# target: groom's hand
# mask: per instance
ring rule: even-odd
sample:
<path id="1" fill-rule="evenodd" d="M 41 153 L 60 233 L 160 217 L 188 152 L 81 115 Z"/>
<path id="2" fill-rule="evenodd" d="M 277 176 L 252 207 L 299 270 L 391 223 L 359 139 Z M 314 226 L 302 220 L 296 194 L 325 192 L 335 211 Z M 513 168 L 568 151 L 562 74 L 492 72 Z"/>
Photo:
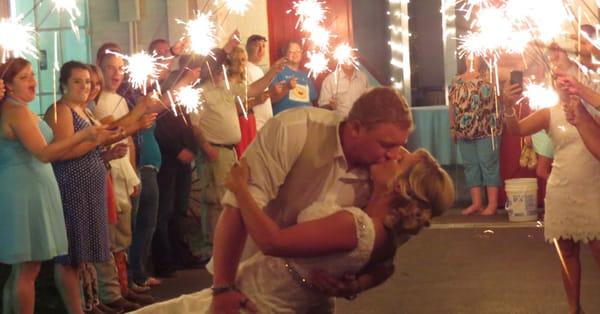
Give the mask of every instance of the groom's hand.
<path id="1" fill-rule="evenodd" d="M 346 274 L 341 278 L 337 278 L 322 270 L 314 270 L 310 275 L 310 281 L 316 288 L 324 294 L 330 297 L 342 297 L 350 299 L 356 296 L 356 294 L 361 291 L 355 274 Z"/>
<path id="2" fill-rule="evenodd" d="M 241 308 L 244 308 L 251 313 L 257 313 L 258 310 L 255 304 L 242 293 L 236 290 L 231 291 L 222 293 L 213 296 L 211 307 L 211 313 L 228 314 L 236 314 L 240 313 Z"/>

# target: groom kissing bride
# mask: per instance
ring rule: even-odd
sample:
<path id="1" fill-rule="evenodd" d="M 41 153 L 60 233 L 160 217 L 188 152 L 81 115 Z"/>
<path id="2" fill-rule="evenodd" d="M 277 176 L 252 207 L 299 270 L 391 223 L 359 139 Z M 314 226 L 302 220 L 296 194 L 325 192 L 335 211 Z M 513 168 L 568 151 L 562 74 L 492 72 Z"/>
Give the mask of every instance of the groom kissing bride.
<path id="1" fill-rule="evenodd" d="M 227 180 L 228 191 L 222 202 L 224 206 L 215 231 L 213 258 L 213 288 L 141 309 L 138 313 L 237 313 L 241 312 L 278 313 L 334 313 L 333 297 L 353 298 L 360 292 L 378 285 L 392 275 L 395 248 L 452 205 L 454 198 L 453 182 L 426 150 L 408 152 L 403 147 L 413 126 L 410 109 L 402 97 L 390 88 L 376 88 L 358 98 L 346 119 L 334 112 L 316 108 L 290 109 L 269 120 L 247 150 L 240 164 L 234 166 Z M 245 245 L 252 256 L 240 263 Z M 246 241 L 249 234 L 253 241 Z"/>

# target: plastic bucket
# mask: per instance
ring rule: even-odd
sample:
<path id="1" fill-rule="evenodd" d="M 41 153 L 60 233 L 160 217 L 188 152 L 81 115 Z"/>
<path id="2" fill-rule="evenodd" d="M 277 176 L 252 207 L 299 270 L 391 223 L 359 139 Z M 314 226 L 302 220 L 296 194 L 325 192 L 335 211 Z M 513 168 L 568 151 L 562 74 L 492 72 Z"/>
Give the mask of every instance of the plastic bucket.
<path id="1" fill-rule="evenodd" d="M 505 189 L 507 196 L 506 206 L 505 207 L 509 216 L 509 220 L 517 222 L 522 221 L 533 221 L 537 219 L 538 210 L 537 209 L 537 191 L 538 187 L 536 178 L 519 178 L 515 179 L 511 179 L 505 180 Z"/>

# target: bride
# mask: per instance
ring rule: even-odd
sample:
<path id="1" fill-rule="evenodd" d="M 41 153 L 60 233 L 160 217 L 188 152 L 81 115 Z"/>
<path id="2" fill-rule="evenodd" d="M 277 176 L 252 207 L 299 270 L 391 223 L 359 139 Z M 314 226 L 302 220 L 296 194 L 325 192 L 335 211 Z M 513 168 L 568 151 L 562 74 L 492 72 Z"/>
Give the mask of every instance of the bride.
<path id="1" fill-rule="evenodd" d="M 372 191 L 369 202 L 364 210 L 353 207 L 342 208 L 332 203 L 316 203 L 301 212 L 297 219 L 298 224 L 282 229 L 259 208 L 248 190 L 249 169 L 244 159 L 233 167 L 227 180 L 227 188 L 235 194 L 246 229 L 261 251 L 242 263 L 236 278 L 236 288 L 249 298 L 241 302 L 242 308 L 251 312 L 268 313 L 333 313 L 333 308 L 329 298 L 313 286 L 308 277 L 313 270 L 323 270 L 338 278 L 347 273 L 357 273 L 370 265 L 393 260 L 397 246 L 405 242 L 410 235 L 417 234 L 423 226 L 428 226 L 432 217 L 438 216 L 451 206 L 454 200 L 454 187 L 450 177 L 426 150 L 420 149 L 412 153 L 406 151 L 398 161 L 389 161 L 371 166 Z M 139 314 L 184 313 L 209 313 L 212 295 L 220 293 L 219 288 L 212 288 L 144 308 L 134 312 Z M 354 284 L 355 293 L 371 288 L 375 283 L 357 280 Z"/>

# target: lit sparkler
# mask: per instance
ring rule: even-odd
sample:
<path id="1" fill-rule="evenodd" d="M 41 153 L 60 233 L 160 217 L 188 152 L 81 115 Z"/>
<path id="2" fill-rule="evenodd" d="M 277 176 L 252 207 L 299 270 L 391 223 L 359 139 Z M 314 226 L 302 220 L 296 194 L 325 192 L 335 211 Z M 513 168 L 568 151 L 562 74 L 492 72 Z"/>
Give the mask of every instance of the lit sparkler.
<path id="1" fill-rule="evenodd" d="M 531 83 L 526 85 L 523 94 L 524 98 L 529 98 L 529 104 L 532 109 L 536 109 L 548 108 L 557 105 L 559 102 L 559 97 L 556 91 L 541 84 L 535 84 Z"/>
<path id="2" fill-rule="evenodd" d="M 358 49 L 352 48 L 348 43 L 344 43 L 337 46 L 334 51 L 333 56 L 337 63 L 338 67 L 343 64 L 353 65 L 355 68 L 359 65 L 354 53 Z"/>
<path id="3" fill-rule="evenodd" d="M 232 12 L 239 15 L 244 15 L 247 11 L 249 8 L 251 4 L 251 0 L 222 0 L 229 12 Z"/>
<path id="4" fill-rule="evenodd" d="M 321 73 L 328 71 L 328 64 L 329 60 L 323 52 L 308 52 L 308 57 L 309 61 L 305 65 L 306 68 L 309 69 L 309 75 L 315 78 Z"/>
<path id="5" fill-rule="evenodd" d="M 520 23 L 528 27 L 531 32 L 534 33 L 536 38 L 541 40 L 547 42 L 565 33 L 564 27 L 566 23 L 576 20 L 574 16 L 567 8 L 562 0 L 531 0 L 527 1 L 517 0 L 507 0 L 505 7 L 506 15 L 516 23 Z"/>
<path id="6" fill-rule="evenodd" d="M 51 0 L 54 4 L 54 9 L 58 12 L 63 11 L 69 15 L 69 21 L 72 29 L 78 39 L 79 39 L 79 28 L 75 22 L 77 18 L 81 16 L 81 12 L 78 7 L 75 0 Z"/>
<path id="7" fill-rule="evenodd" d="M 204 56 L 212 55 L 211 49 L 217 46 L 216 29 L 215 23 L 211 18 L 211 14 L 202 14 L 198 12 L 196 16 L 196 19 L 185 22 L 179 20 L 175 20 L 180 24 L 185 24 L 186 36 L 190 37 L 190 44 L 191 50 L 197 54 Z"/>
<path id="8" fill-rule="evenodd" d="M 315 26 L 309 30 L 310 34 L 309 36 L 309 40 L 318 48 L 323 51 L 328 51 L 329 41 L 332 36 L 330 31 L 325 28 L 321 26 Z"/>
<path id="9" fill-rule="evenodd" d="M 190 85 L 184 86 L 178 89 L 174 93 L 174 100 L 175 104 L 181 106 L 188 113 L 196 113 L 202 109 L 202 97 L 203 89 L 196 87 L 194 87 L 198 81 Z"/>
<path id="10" fill-rule="evenodd" d="M 300 25 L 300 30 L 307 31 L 317 26 L 325 19 L 325 15 L 326 9 L 323 2 L 319 0 L 301 0 L 293 3 L 293 8 L 297 17 L 298 15 L 298 22 L 295 24 L 297 29 Z"/>
<path id="11" fill-rule="evenodd" d="M 2 63 L 4 63 L 8 57 L 26 57 L 28 56 L 37 59 L 38 51 L 35 44 L 35 34 L 36 36 L 35 28 L 30 24 L 26 24 L 22 22 L 21 17 L 5 19 L 0 20 L 0 46 L 3 50 L 2 55 Z"/>
<path id="12" fill-rule="evenodd" d="M 108 50 L 108 52 L 127 60 L 127 63 L 123 70 L 127 73 L 132 88 L 139 89 L 146 95 L 146 90 L 149 84 L 147 83 L 154 84 L 159 89 L 158 78 L 161 72 L 168 67 L 166 62 L 167 58 L 159 56 L 154 53 L 151 55 L 143 51 L 139 53 L 129 56 Z"/>

